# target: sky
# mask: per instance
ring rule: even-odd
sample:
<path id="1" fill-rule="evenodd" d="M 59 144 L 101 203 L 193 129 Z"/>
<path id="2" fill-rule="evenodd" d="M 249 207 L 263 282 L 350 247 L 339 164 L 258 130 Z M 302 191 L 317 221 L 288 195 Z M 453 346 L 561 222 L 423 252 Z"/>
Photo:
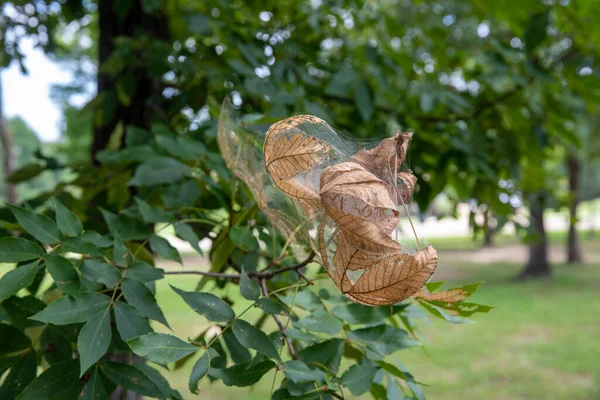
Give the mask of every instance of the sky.
<path id="1" fill-rule="evenodd" d="M 62 114 L 59 106 L 50 99 L 50 88 L 52 84 L 71 82 L 72 76 L 68 70 L 62 68 L 47 57 L 38 49 L 34 49 L 31 42 L 23 39 L 20 44 L 23 52 L 26 56 L 24 63 L 28 70 L 28 75 L 23 75 L 17 62 L 13 62 L 8 69 L 2 70 L 2 92 L 5 117 L 21 116 L 42 140 L 47 142 L 56 141 L 60 135 L 60 123 Z"/>

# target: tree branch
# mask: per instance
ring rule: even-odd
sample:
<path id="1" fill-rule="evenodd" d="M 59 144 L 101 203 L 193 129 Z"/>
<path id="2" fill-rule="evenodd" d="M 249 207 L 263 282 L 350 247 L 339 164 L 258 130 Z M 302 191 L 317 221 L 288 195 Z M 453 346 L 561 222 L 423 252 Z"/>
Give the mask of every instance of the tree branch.
<path id="1" fill-rule="evenodd" d="M 291 341 L 287 335 L 286 330 L 278 316 L 274 314 L 271 315 L 274 319 L 285 340 L 290 353 L 292 359 L 297 360 L 297 356 L 295 350 Z M 260 285 L 262 292 L 265 297 L 269 296 L 265 278 L 261 278 L 260 281 Z"/>
<path id="2" fill-rule="evenodd" d="M 304 267 L 312 261 L 317 254 L 313 251 L 311 252 L 305 260 L 298 264 L 292 266 L 284 267 L 274 270 L 266 272 L 251 271 L 247 272 L 247 276 L 258 279 L 270 279 L 279 274 L 289 271 L 294 271 L 303 279 L 307 281 L 307 283 L 312 284 L 312 282 L 303 274 L 298 270 L 303 267 Z M 192 274 L 225 279 L 236 280 L 241 279 L 241 274 L 231 274 L 194 270 L 184 270 L 182 271 L 166 271 L 164 275 L 181 275 Z"/>

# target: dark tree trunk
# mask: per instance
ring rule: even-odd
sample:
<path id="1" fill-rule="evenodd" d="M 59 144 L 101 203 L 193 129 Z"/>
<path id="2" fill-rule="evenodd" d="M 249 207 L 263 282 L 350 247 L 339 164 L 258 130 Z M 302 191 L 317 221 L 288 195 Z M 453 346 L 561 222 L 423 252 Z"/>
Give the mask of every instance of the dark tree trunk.
<path id="1" fill-rule="evenodd" d="M 534 278 L 549 277 L 551 274 L 551 268 L 548 259 L 548 253 L 547 238 L 544 225 L 544 218 L 543 214 L 545 206 L 545 196 L 541 191 L 530 196 L 531 230 L 535 237 L 534 241 L 529 246 L 529 258 L 528 263 L 525 268 L 521 273 L 519 278 L 523 278 L 536 277 Z"/>
<path id="2" fill-rule="evenodd" d="M 15 168 L 16 162 L 11 133 L 4 121 L 1 76 L 0 77 L 0 144 L 2 147 L 2 152 L 3 174 L 4 172 L 3 180 L 5 184 L 7 202 L 14 204 L 17 202 L 17 197 L 16 186 L 7 180 Z"/>
<path id="3" fill-rule="evenodd" d="M 98 72 L 97 83 L 97 88 L 100 99 L 96 112 L 96 122 L 91 150 L 92 160 L 97 163 L 96 154 L 107 147 L 113 134 L 120 124 L 123 129 L 129 125 L 148 129 L 156 111 L 156 100 L 161 94 L 161 77 L 151 73 L 145 59 L 138 54 L 134 54 L 132 59 L 140 61 L 133 65 L 129 65 L 116 75 L 103 72 Z M 135 0 L 128 2 L 124 2 L 117 0 L 98 0 L 99 28 L 98 54 L 99 65 L 103 65 L 113 54 L 116 48 L 115 39 L 119 37 L 146 38 L 151 42 L 154 40 L 167 41 L 169 37 L 168 19 L 159 9 L 152 14 L 146 14 L 142 7 L 142 0 Z M 128 104 L 122 104 L 117 93 L 117 81 L 127 82 L 132 86 L 126 89 L 129 97 Z"/>
<path id="4" fill-rule="evenodd" d="M 583 259 L 579 241 L 579 236 L 576 229 L 577 215 L 577 209 L 580 199 L 579 192 L 580 170 L 580 159 L 574 154 L 568 157 L 569 183 L 570 200 L 569 209 L 569 226 L 567 252 L 567 263 L 582 263 Z"/>
<path id="5" fill-rule="evenodd" d="M 490 227 L 490 221 L 492 217 L 491 209 L 488 207 L 484 214 L 484 223 L 483 227 L 484 237 L 484 241 L 483 246 L 486 247 L 493 247 L 494 243 L 493 242 L 493 238 L 495 231 L 494 227 Z"/>
<path id="6" fill-rule="evenodd" d="M 153 119 L 152 117 L 156 109 L 156 102 L 161 96 L 161 77 L 149 70 L 151 66 L 145 57 L 141 54 L 133 54 L 133 61 L 115 75 L 100 70 L 97 79 L 98 103 L 96 109 L 96 114 L 93 139 L 91 149 L 92 160 L 97 163 L 96 155 L 108 145 L 116 128 L 125 129 L 128 125 L 148 129 Z M 115 40 L 120 37 L 136 39 L 147 38 L 150 43 L 157 41 L 167 41 L 169 37 L 168 21 L 165 15 L 158 10 L 151 14 L 144 13 L 141 0 L 135 0 L 124 2 L 117 0 L 98 0 L 99 31 L 98 50 L 98 58 L 100 67 L 111 57 L 117 48 Z M 111 353 L 104 356 L 110 360 L 125 363 L 142 363 L 143 359 L 132 353 Z M 109 396 L 109 400 L 142 400 L 142 395 L 119 388 Z M 122 101 L 122 96 L 118 96 L 118 84 L 126 86 L 127 101 Z M 124 134 L 120 145 L 124 143 Z"/>

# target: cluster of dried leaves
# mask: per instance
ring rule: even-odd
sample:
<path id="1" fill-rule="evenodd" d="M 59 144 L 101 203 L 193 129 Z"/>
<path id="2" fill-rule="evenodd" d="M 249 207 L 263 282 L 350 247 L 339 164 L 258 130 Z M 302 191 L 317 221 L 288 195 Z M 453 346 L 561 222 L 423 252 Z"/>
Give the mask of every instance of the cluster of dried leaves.
<path id="1" fill-rule="evenodd" d="M 264 157 L 266 169 L 279 189 L 300 205 L 303 213 L 318 226 L 317 243 L 322 262 L 333 281 L 347 297 L 356 302 L 369 305 L 385 305 L 397 303 L 417 293 L 425 284 L 436 268 L 438 260 L 437 253 L 431 246 L 412 252 L 406 249 L 392 236 L 399 223 L 400 214 L 397 208 L 409 202 L 417 179 L 411 172 L 400 172 L 412 134 L 399 133 L 369 150 L 363 150 L 347 157 L 326 138 L 337 137 L 335 132 L 325 121 L 313 116 L 295 116 L 276 123 L 268 130 L 264 145 Z"/>

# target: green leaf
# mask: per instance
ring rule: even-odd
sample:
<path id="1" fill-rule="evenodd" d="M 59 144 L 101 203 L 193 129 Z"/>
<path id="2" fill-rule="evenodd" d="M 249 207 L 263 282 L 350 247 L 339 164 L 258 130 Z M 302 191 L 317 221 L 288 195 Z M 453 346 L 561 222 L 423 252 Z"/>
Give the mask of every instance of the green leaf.
<path id="1" fill-rule="evenodd" d="M 185 177 L 191 175 L 191 171 L 188 166 L 172 158 L 159 156 L 149 160 L 140 165 L 136 170 L 134 176 L 128 183 L 129 186 L 149 186 L 163 184 L 170 184 L 179 181 Z"/>
<path id="2" fill-rule="evenodd" d="M 417 346 L 420 344 L 410 337 L 406 331 L 383 324 L 373 327 L 353 330 L 348 333 L 348 338 L 363 344 L 367 346 L 367 356 L 372 359 L 382 359 L 398 350 Z"/>
<path id="3" fill-rule="evenodd" d="M 139 220 L 115 214 L 103 209 L 101 209 L 102 214 L 107 224 L 110 231 L 113 236 L 119 236 L 123 241 L 136 240 L 144 240 L 152 234 L 152 230 L 146 224 Z"/>
<path id="4" fill-rule="evenodd" d="M 29 338 L 23 333 L 14 327 L 12 326 L 0 323 L 0 360 L 8 356 L 12 353 L 16 353 L 23 350 L 27 349 L 31 346 L 31 342 Z"/>
<path id="5" fill-rule="evenodd" d="M 112 337 L 110 322 L 110 308 L 107 307 L 91 318 L 83 327 L 79 335 L 77 343 L 80 359 L 79 359 L 81 368 L 80 377 L 86 372 L 88 368 L 98 361 L 106 352 L 110 344 Z"/>
<path id="6" fill-rule="evenodd" d="M 283 363 L 284 373 L 287 378 L 297 383 L 313 381 L 320 383 L 324 381 L 326 376 L 324 372 L 318 369 L 311 369 L 303 362 L 298 360 L 286 361 L 288 362 Z"/>
<path id="7" fill-rule="evenodd" d="M 122 292 L 127 302 L 133 306 L 144 316 L 162 323 L 169 328 L 169 325 L 156 301 L 155 297 L 149 289 L 143 284 L 141 282 L 130 279 L 124 279 L 121 286 Z"/>
<path id="8" fill-rule="evenodd" d="M 243 297 L 248 300 L 255 300 L 260 297 L 261 291 L 258 285 L 254 280 L 250 279 L 242 267 L 241 277 L 239 284 L 240 290 Z"/>
<path id="9" fill-rule="evenodd" d="M 300 292 L 295 296 L 280 296 L 281 300 L 288 305 L 291 305 L 293 301 L 295 306 L 298 306 L 308 311 L 313 311 L 319 308 L 323 309 L 321 302 L 315 293 L 309 290 Z"/>
<path id="10" fill-rule="evenodd" d="M 359 396 L 369 391 L 372 383 L 373 383 L 377 368 L 363 365 L 352 365 L 342 376 L 341 381 L 343 386 L 347 387 L 354 396 Z"/>
<path id="11" fill-rule="evenodd" d="M 7 205 L 19 223 L 25 230 L 42 243 L 51 245 L 60 242 L 61 238 L 61 235 L 59 230 L 55 223 L 49 218 L 45 216 L 20 207 L 14 206 L 9 204 Z"/>
<path id="12" fill-rule="evenodd" d="M 81 394 L 79 397 L 79 400 L 104 400 L 107 398 L 107 394 L 102 382 L 102 379 L 98 370 L 94 370 L 90 378 L 85 385 Z"/>
<path id="13" fill-rule="evenodd" d="M 13 326 L 22 329 L 29 327 L 42 325 L 41 323 L 28 319 L 33 315 L 44 309 L 45 305 L 42 301 L 33 296 L 16 297 L 14 296 L 5 300 L 2 304 L 5 312 L 9 316 L 9 320 Z"/>
<path id="14" fill-rule="evenodd" d="M 95 282 L 103 283 L 107 288 L 114 288 L 118 283 L 121 277 L 120 271 L 112 265 L 96 260 L 86 260 L 80 268 L 80 270 L 85 278 Z"/>
<path id="15" fill-rule="evenodd" d="M 155 267 L 141 261 L 137 261 L 127 268 L 126 276 L 131 279 L 137 280 L 143 282 L 149 282 L 157 280 L 163 279 L 164 275 L 164 270 L 160 268 Z"/>
<path id="16" fill-rule="evenodd" d="M 171 335 L 153 332 L 127 340 L 128 344 L 135 353 L 153 362 L 160 364 L 166 364 L 177 361 L 182 358 L 197 351 L 198 347 L 185 342 L 178 338 Z"/>
<path id="17" fill-rule="evenodd" d="M 183 298 L 183 299 L 193 310 L 207 319 L 214 322 L 228 322 L 235 318 L 235 314 L 230 305 L 218 297 L 210 293 L 194 292 L 186 292 L 171 285 L 172 289 Z"/>
<path id="18" fill-rule="evenodd" d="M 154 368 L 146 364 L 134 364 L 134 367 L 140 371 L 153 382 L 156 387 L 160 390 L 164 397 L 164 398 L 176 400 L 183 400 L 180 394 L 175 390 L 171 388 L 168 381 Z"/>
<path id="19" fill-rule="evenodd" d="M 112 257 L 114 262 L 117 266 L 123 267 L 127 267 L 131 263 L 133 259 L 132 255 L 127 247 L 117 234 L 114 239 L 113 253 Z"/>
<path id="20" fill-rule="evenodd" d="M 13 364 L 9 373 L 3 380 L 3 382 L 0 388 L 0 399 L 22 399 L 23 394 L 27 391 L 29 384 L 36 378 L 37 366 L 36 353 L 32 350 L 21 356 L 15 364 Z M 25 392 L 21 392 L 25 386 Z M 40 400 L 38 398 L 34 400 Z"/>
<path id="21" fill-rule="evenodd" d="M 320 309 L 295 323 L 296 327 L 307 330 L 311 332 L 319 332 L 331 335 L 334 335 L 341 331 L 343 326 L 340 320 L 333 317 L 324 309 Z"/>
<path id="22" fill-rule="evenodd" d="M 80 285 L 79 276 L 75 268 L 71 262 L 65 258 L 60 256 L 51 254 L 45 257 L 46 268 L 54 280 L 58 288 L 67 294 L 74 295 L 78 294 L 80 290 Z"/>
<path id="23" fill-rule="evenodd" d="M 227 330 L 223 332 L 222 336 L 229 351 L 232 361 L 237 364 L 248 361 L 252 360 L 252 357 L 248 349 L 239 342 L 231 330 Z"/>
<path id="24" fill-rule="evenodd" d="M 273 359 L 280 360 L 279 355 L 273 344 L 264 332 L 245 321 L 239 319 L 234 321 L 232 328 L 233 333 L 240 343 L 247 348 L 251 348 L 268 357 Z"/>
<path id="25" fill-rule="evenodd" d="M 81 235 L 81 239 L 94 245 L 99 248 L 104 248 L 109 247 L 114 243 L 110 239 L 105 236 L 101 235 L 97 232 L 90 230 L 85 230 Z"/>
<path id="26" fill-rule="evenodd" d="M 308 345 L 318 343 L 323 339 L 318 336 L 299 330 L 295 328 L 288 328 L 286 331 L 287 336 L 292 339 L 301 341 L 307 343 Z"/>
<path id="27" fill-rule="evenodd" d="M 338 372 L 341 360 L 344 350 L 344 342 L 340 339 L 331 339 L 305 348 L 298 352 L 298 358 L 308 364 L 320 364 L 326 366 L 331 371 L 335 373 Z"/>
<path id="28" fill-rule="evenodd" d="M 10 271 L 0 278 L 0 303 L 6 299 L 32 284 L 38 269 L 38 261 L 20 266 Z"/>
<path id="29" fill-rule="evenodd" d="M 429 282 L 425 284 L 426 289 L 430 292 L 432 292 L 432 293 L 436 291 L 447 282 L 445 281 L 439 281 L 437 282 Z"/>
<path id="30" fill-rule="evenodd" d="M 165 239 L 157 235 L 153 234 L 150 240 L 150 247 L 152 251 L 156 253 L 162 258 L 166 260 L 172 260 L 182 264 L 181 257 L 177 249 L 176 249 Z"/>
<path id="31" fill-rule="evenodd" d="M 136 197 L 135 200 L 138 206 L 140 212 L 144 221 L 152 223 L 171 222 L 173 218 L 165 211 L 158 207 L 150 205 L 141 199 Z"/>
<path id="32" fill-rule="evenodd" d="M 335 307 L 332 311 L 332 314 L 336 317 L 347 322 L 352 325 L 363 324 L 372 324 L 380 322 L 391 315 L 389 307 L 371 307 L 359 304 L 353 303 L 351 304 L 343 305 Z"/>
<path id="33" fill-rule="evenodd" d="M 546 11 L 538 13 L 532 15 L 525 29 L 524 36 L 524 42 L 528 53 L 532 53 L 544 40 L 547 36 L 547 29 L 549 22 L 549 11 Z"/>
<path id="34" fill-rule="evenodd" d="M 168 186 L 162 193 L 162 199 L 166 206 L 172 209 L 177 208 L 195 203 L 202 193 L 201 189 L 197 182 L 193 180 L 189 180 Z"/>
<path id="35" fill-rule="evenodd" d="M 104 254 L 97 246 L 78 237 L 71 237 L 64 240 L 61 244 L 60 249 L 61 253 L 65 253 L 69 252 L 79 254 L 88 255 L 99 258 L 103 258 Z"/>
<path id="36" fill-rule="evenodd" d="M 261 298 L 257 300 L 257 304 L 265 313 L 272 314 L 280 314 L 284 311 L 282 305 L 277 302 L 272 300 L 268 298 Z"/>
<path id="37" fill-rule="evenodd" d="M 203 251 L 199 248 L 199 238 L 190 226 L 184 223 L 178 223 L 174 225 L 175 232 L 177 236 L 186 241 L 201 255 L 203 255 Z"/>
<path id="38" fill-rule="evenodd" d="M 57 328 L 52 325 L 48 325 L 41 334 L 40 339 L 40 345 L 44 357 L 49 364 L 52 365 L 65 360 L 69 360 L 73 358 L 73 350 L 71 344 L 67 338 L 61 334 Z"/>
<path id="39" fill-rule="evenodd" d="M 100 363 L 100 368 L 104 376 L 108 378 L 119 386 L 145 396 L 157 398 L 162 398 L 163 396 L 161 392 L 158 388 L 144 373 L 132 366 L 107 360 L 102 360 Z"/>
<path id="40" fill-rule="evenodd" d="M 114 312 L 117 329 L 123 341 L 127 341 L 127 340 L 153 331 L 146 318 L 142 317 L 136 309 L 128 304 L 118 301 L 114 303 Z"/>
<path id="41" fill-rule="evenodd" d="M 66 236 L 75 237 L 80 235 L 83 231 L 83 227 L 81 222 L 78 217 L 58 200 L 56 198 L 52 198 L 53 205 L 55 210 L 55 214 L 56 222 L 60 231 Z"/>
<path id="42" fill-rule="evenodd" d="M 30 384 L 25 389 L 16 399 L 21 400 L 60 399 L 66 399 L 77 398 L 81 391 L 84 385 L 78 378 L 79 374 L 79 364 L 78 360 L 66 360 L 53 365 L 39 376 Z"/>
<path id="43" fill-rule="evenodd" d="M 367 80 L 362 79 L 355 82 L 354 87 L 354 100 L 360 115 L 364 122 L 369 122 L 373 115 L 374 110 L 373 101 L 370 89 Z"/>
<path id="44" fill-rule="evenodd" d="M 30 317 L 30 319 L 57 325 L 66 325 L 75 323 L 86 322 L 92 316 L 96 314 L 102 309 L 107 307 L 110 302 L 110 297 L 99 293 L 83 293 L 76 298 L 68 296 L 63 296 L 51 303 L 42 311 Z"/>
<path id="45" fill-rule="evenodd" d="M 26 181 L 31 179 L 39 175 L 46 170 L 45 166 L 35 163 L 31 163 L 23 166 L 11 173 L 7 180 L 9 182 L 14 183 L 18 183 Z"/>
<path id="46" fill-rule="evenodd" d="M 233 242 L 236 246 L 243 250 L 248 251 L 258 251 L 259 247 L 257 239 L 252 234 L 249 228 L 245 226 L 236 226 L 231 229 L 229 233 L 229 237 Z"/>
<path id="47" fill-rule="evenodd" d="M 0 262 L 5 263 L 13 263 L 40 258 L 45 254 L 43 249 L 38 244 L 22 238 L 6 237 L 0 239 Z"/>
<path id="48" fill-rule="evenodd" d="M 221 379 L 226 386 L 230 386 L 245 387 L 254 385 L 270 370 L 277 364 L 269 360 L 267 360 L 251 366 L 252 361 L 236 365 L 226 369 L 210 369 L 210 376 Z"/>
<path id="49" fill-rule="evenodd" d="M 191 393 L 198 394 L 198 384 L 208 373 L 210 366 L 211 354 L 211 350 L 216 358 L 219 354 L 210 347 L 198 360 L 194 365 L 191 374 L 190 374 L 188 386 Z"/>
<path id="50" fill-rule="evenodd" d="M 416 383 L 412 375 L 403 371 L 394 365 L 389 363 L 382 360 L 378 360 L 374 362 L 388 373 L 399 378 L 404 380 L 408 382 L 412 382 Z"/>

